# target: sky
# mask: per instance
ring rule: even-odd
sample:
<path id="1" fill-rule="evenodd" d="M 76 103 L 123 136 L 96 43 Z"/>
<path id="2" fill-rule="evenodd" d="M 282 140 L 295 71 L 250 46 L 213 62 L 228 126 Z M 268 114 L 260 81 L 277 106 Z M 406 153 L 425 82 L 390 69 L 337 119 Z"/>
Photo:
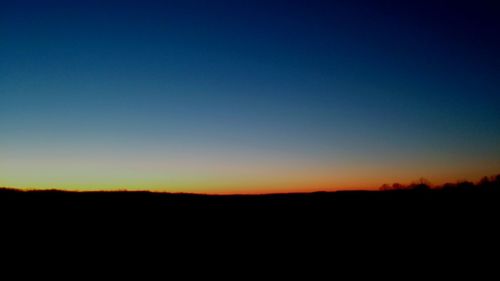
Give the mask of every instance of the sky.
<path id="1" fill-rule="evenodd" d="M 217 193 L 258 193 L 377 188 L 384 183 L 407 183 L 424 176 L 435 184 L 463 179 L 473 180 L 500 172 L 500 6 L 496 1 L 394 0 L 319 1 L 315 0 L 186 1 L 81 1 L 20 0 L 0 2 L 0 186 L 26 188 L 52 188 L 76 190 L 141 189 L 176 192 Z"/>

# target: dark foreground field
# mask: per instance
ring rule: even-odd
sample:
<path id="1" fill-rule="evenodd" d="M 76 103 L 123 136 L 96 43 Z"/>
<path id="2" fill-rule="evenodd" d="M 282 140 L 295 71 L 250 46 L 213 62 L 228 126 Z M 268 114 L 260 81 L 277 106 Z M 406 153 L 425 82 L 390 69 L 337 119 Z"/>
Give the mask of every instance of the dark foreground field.
<path id="1" fill-rule="evenodd" d="M 479 253 L 495 251 L 499 235 L 498 226 L 500 210 L 500 188 L 494 187 L 484 188 L 472 187 L 431 190 L 424 188 L 405 190 L 314 193 L 243 196 L 213 196 L 140 192 L 85 192 L 35 191 L 25 192 L 8 189 L 0 189 L 0 207 L 2 235 L 13 233 L 9 238 L 3 238 L 4 242 L 19 241 L 18 237 L 23 237 L 21 244 L 11 243 L 15 247 L 26 244 L 30 247 L 43 247 L 42 253 L 51 252 L 54 246 L 65 248 L 73 254 L 75 246 L 82 252 L 88 247 L 94 256 L 108 248 L 115 255 L 126 255 L 133 250 L 158 250 L 157 255 L 169 256 L 173 249 L 183 254 L 188 262 L 202 253 L 206 260 L 226 249 L 225 258 L 231 260 L 231 256 L 255 255 L 272 261 L 271 252 L 292 259 L 301 251 L 309 254 L 300 254 L 301 261 L 320 254 L 324 262 L 330 261 L 333 257 L 355 265 L 365 258 L 372 262 L 391 251 L 390 262 L 407 263 L 407 258 L 422 255 L 440 264 L 444 258 L 454 257 L 458 260 L 470 259 L 471 255 L 465 255 L 464 251 Z"/>

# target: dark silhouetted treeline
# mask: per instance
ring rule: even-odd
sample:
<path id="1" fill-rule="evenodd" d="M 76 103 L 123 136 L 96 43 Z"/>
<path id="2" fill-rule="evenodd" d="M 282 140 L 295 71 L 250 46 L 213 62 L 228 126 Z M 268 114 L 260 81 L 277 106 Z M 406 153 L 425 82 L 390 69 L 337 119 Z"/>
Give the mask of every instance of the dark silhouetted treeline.
<path id="1" fill-rule="evenodd" d="M 399 183 L 395 183 L 391 185 L 387 184 L 382 185 L 380 188 L 381 191 L 401 191 L 405 190 L 410 191 L 431 191 L 429 190 L 438 191 L 494 191 L 500 188 L 500 174 L 498 175 L 488 177 L 486 176 L 476 183 L 468 181 L 459 181 L 455 183 L 447 183 L 442 185 L 434 186 L 426 178 L 422 178 L 417 181 L 410 183 L 412 184 L 404 185 Z"/>

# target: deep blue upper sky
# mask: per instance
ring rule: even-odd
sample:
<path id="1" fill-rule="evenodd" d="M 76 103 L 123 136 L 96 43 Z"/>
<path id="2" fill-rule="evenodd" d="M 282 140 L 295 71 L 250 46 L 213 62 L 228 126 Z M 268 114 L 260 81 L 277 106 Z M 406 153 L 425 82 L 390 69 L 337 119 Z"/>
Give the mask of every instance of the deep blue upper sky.
<path id="1" fill-rule="evenodd" d="M 428 176 L 422 165 L 452 176 L 462 175 L 472 162 L 483 167 L 477 173 L 488 173 L 500 167 L 500 59 L 500 8 L 494 1 L 320 1 L 68 1 L 3 1 L 0 5 L 0 133 L 0 151 L 14 159 L 31 157 L 24 151 L 49 150 L 57 151 L 57 147 L 80 147 L 97 142 L 103 150 L 123 145 L 129 151 L 168 150 L 173 147 L 198 148 L 214 151 L 233 146 L 237 151 L 261 151 L 263 162 L 276 151 L 328 165 L 336 159 L 367 169 L 376 162 L 387 171 L 412 161 L 407 168 L 419 171 L 408 176 Z M 94 146 L 83 151 L 99 154 Z M 5 178 L 14 177 L 15 172 L 11 171 Z"/>

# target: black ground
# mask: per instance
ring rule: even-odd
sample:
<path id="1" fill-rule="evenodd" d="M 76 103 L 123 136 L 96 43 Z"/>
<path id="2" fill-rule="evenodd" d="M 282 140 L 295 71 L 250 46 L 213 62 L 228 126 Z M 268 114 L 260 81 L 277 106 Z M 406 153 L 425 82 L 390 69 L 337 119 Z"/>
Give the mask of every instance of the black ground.
<path id="1" fill-rule="evenodd" d="M 34 252 L 46 257 L 57 247 L 70 256 L 80 253 L 91 254 L 92 260 L 99 259 L 106 264 L 105 252 L 114 257 L 130 257 L 133 252 L 153 252 L 156 261 L 169 257 L 187 264 L 200 257 L 202 263 L 210 262 L 214 257 L 222 255 L 224 260 L 236 263 L 240 257 L 264 259 L 273 264 L 273 255 L 280 256 L 279 260 L 308 260 L 312 258 L 325 262 L 324 268 L 331 268 L 334 259 L 355 265 L 359 263 L 387 262 L 391 268 L 395 263 L 410 264 L 408 258 L 427 262 L 431 259 L 439 268 L 444 260 L 452 258 L 453 262 L 466 261 L 467 264 L 484 255 L 494 255 L 498 246 L 500 203 L 500 187 L 491 184 L 487 186 L 456 186 L 434 190 L 423 188 L 390 191 L 328 192 L 247 196 L 213 196 L 140 192 L 99 192 L 23 191 L 0 189 L 0 205 L 2 246 L 27 249 L 23 257 Z M 134 254 L 133 259 L 146 258 Z"/>

